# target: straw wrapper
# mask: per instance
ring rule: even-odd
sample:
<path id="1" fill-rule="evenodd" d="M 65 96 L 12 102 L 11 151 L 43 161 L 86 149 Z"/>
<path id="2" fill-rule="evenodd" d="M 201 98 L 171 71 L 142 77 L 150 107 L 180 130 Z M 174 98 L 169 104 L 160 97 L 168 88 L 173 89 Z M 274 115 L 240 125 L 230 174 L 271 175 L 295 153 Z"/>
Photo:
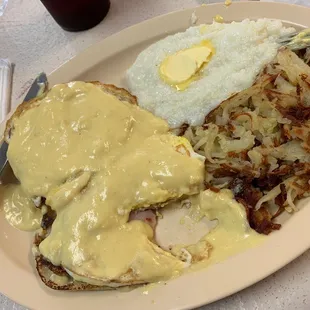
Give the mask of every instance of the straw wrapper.
<path id="1" fill-rule="evenodd" d="M 8 0 L 0 0 L 0 16 L 1 16 L 3 15 L 8 2 Z"/>
<path id="2" fill-rule="evenodd" d="M 12 79 L 12 65 L 8 59 L 0 59 L 0 121 L 2 122 L 5 118 L 8 113 L 9 113 L 11 105 L 11 101 Z"/>

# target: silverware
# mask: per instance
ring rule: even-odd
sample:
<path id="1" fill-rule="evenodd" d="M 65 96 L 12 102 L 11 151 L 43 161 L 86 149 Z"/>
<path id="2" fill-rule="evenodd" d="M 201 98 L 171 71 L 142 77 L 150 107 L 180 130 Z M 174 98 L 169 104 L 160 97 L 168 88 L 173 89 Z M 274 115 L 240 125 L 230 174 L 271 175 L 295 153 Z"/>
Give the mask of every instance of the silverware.
<path id="1" fill-rule="evenodd" d="M 304 29 L 304 30 L 297 32 L 292 33 L 288 35 L 282 36 L 278 39 L 278 43 L 282 45 L 283 46 L 287 47 L 292 50 L 295 51 L 309 47 L 310 47 L 310 29 Z"/>
<path id="2" fill-rule="evenodd" d="M 23 103 L 43 94 L 47 89 L 48 88 L 48 84 L 47 77 L 45 73 L 40 73 L 37 77 L 32 84 L 23 101 Z M 10 169 L 7 157 L 8 144 L 4 141 L 3 141 L 0 147 L 0 175 L 2 175 L 5 171 L 6 170 Z"/>

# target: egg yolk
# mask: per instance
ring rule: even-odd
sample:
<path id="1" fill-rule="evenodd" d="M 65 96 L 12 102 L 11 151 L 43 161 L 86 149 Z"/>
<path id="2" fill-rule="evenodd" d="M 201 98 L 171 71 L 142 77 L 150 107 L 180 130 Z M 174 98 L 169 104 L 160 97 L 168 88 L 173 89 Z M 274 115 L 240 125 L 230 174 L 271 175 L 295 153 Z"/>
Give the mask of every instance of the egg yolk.
<path id="1" fill-rule="evenodd" d="M 178 90 L 183 90 L 187 88 L 190 84 L 192 82 L 199 79 L 199 74 L 203 68 L 210 60 L 215 51 L 214 47 L 212 46 L 211 42 L 207 41 L 203 41 L 199 44 L 191 47 L 187 49 L 181 50 L 174 54 L 169 56 L 161 63 L 159 71 L 160 75 L 164 82 L 174 87 Z"/>

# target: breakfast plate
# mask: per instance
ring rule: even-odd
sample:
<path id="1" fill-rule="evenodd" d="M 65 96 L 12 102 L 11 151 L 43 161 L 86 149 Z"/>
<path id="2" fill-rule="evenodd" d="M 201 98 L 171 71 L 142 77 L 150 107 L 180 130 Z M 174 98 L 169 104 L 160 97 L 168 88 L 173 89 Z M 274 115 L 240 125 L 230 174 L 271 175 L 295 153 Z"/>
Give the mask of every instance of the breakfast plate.
<path id="1" fill-rule="evenodd" d="M 299 203 L 300 210 L 290 217 L 286 213 L 279 217 L 279 222 L 283 225 L 282 229 L 269 235 L 262 244 L 205 269 L 190 273 L 164 283 L 128 290 L 97 292 L 78 292 L 54 291 L 46 288 L 35 273 L 30 244 L 33 235 L 18 231 L 10 227 L 0 212 L 0 272 L 1 276 L 0 291 L 13 300 L 32 309 L 83 309 L 91 305 L 91 309 L 100 309 L 104 307 L 108 309 L 173 309 L 179 310 L 193 308 L 225 297 L 245 288 L 275 272 L 310 248 L 308 217 L 310 217 L 309 200 L 304 200 Z M 310 27 L 310 9 L 285 4 L 250 2 L 235 3 L 227 8 L 222 4 L 215 4 L 173 13 L 155 18 L 124 30 L 91 47 L 74 58 L 52 73 L 48 78 L 51 85 L 76 80 L 98 80 L 126 88 L 124 74 L 140 52 L 152 43 L 170 34 L 182 31 L 191 26 L 192 14 L 197 15 L 197 23 L 211 23 L 214 16 L 218 14 L 222 16 L 226 22 L 240 21 L 246 18 L 257 19 L 262 17 L 280 20 L 285 24 L 297 28 Z"/>

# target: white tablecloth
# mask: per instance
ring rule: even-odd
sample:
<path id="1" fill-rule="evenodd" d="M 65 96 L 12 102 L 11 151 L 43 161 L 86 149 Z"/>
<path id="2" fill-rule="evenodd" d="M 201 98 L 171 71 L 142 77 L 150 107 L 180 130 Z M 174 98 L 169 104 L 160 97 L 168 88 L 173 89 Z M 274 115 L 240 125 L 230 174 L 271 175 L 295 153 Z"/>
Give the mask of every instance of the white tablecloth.
<path id="1" fill-rule="evenodd" d="M 0 20 L 0 58 L 8 58 L 16 64 L 15 68 L 13 86 L 13 102 L 22 98 L 33 77 L 40 71 L 50 72 L 72 57 L 92 44 L 124 28 L 150 18 L 172 11 L 192 7 L 209 2 L 219 2 L 215 0 L 179 0 L 175 1 L 159 0 L 111 0 L 112 6 L 107 18 L 98 26 L 88 31 L 79 33 L 71 33 L 65 32 L 57 25 L 38 0 L 9 0 L 7 8 Z M 295 309 L 302 310 L 310 310 L 310 250 L 302 256 L 281 270 L 257 284 L 245 290 L 225 299 L 200 309 L 201 310 L 244 310 L 291 310 Z M 0 310 L 21 310 L 25 308 L 13 302 L 0 294 Z M 284 2 L 296 3 L 310 5 L 310 0 L 280 0 Z M 0 282 L 4 280 L 0 274 Z"/>

